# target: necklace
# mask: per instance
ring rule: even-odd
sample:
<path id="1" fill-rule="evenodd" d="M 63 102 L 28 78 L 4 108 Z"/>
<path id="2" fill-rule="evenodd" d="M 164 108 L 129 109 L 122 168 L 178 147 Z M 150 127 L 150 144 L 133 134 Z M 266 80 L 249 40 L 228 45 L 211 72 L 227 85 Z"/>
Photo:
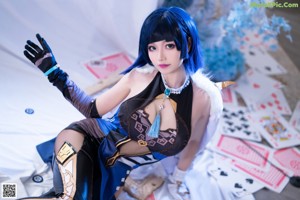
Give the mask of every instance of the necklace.
<path id="1" fill-rule="evenodd" d="M 162 80 L 165 87 L 165 91 L 164 94 L 168 96 L 171 94 L 180 94 L 184 88 L 188 86 L 190 82 L 189 76 L 187 75 L 186 75 L 184 83 L 178 88 L 172 88 L 167 85 L 166 80 L 165 81 L 163 74 L 162 76 Z"/>
<path id="2" fill-rule="evenodd" d="M 162 80 L 165 87 L 163 99 L 155 118 L 148 132 L 147 133 L 148 136 L 154 138 L 158 138 L 160 128 L 161 120 L 161 112 L 164 108 L 164 104 L 165 100 L 169 98 L 170 94 L 180 94 L 184 88 L 185 88 L 189 85 L 190 81 L 190 79 L 188 75 L 187 74 L 184 83 L 178 88 L 172 88 L 168 86 L 162 74 Z"/>

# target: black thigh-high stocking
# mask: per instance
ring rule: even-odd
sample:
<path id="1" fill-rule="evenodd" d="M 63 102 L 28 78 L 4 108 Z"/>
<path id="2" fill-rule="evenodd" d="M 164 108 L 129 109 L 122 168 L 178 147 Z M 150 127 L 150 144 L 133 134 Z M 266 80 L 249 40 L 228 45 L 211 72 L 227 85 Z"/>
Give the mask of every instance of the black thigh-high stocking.
<path id="1" fill-rule="evenodd" d="M 85 199 L 92 199 L 93 191 L 93 182 L 100 180 L 100 174 L 98 170 L 97 151 L 99 143 L 103 138 L 104 136 L 98 125 L 97 120 L 92 118 L 88 118 L 74 123 L 72 124 L 64 130 L 57 136 L 55 146 L 54 180 L 54 186 L 56 193 L 59 193 L 63 197 L 68 196 L 72 199 L 78 200 Z"/>
<path id="2" fill-rule="evenodd" d="M 55 156 L 53 160 L 53 175 L 54 189 L 47 193 L 39 197 L 24 198 L 27 199 L 48 199 L 81 200 L 89 200 L 99 193 L 99 189 L 93 189 L 93 185 L 99 186 L 101 183 L 101 173 L 99 169 L 97 158 L 97 151 L 99 144 L 103 138 L 105 136 L 99 127 L 96 119 L 92 118 L 88 118 L 71 124 L 65 129 L 59 133 L 56 139 L 54 150 Z"/>

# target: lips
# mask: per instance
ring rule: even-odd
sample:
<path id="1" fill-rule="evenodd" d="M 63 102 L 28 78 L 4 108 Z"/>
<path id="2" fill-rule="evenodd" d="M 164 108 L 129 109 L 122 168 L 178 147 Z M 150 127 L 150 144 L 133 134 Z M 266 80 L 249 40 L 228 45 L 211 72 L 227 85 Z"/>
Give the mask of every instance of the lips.
<path id="1" fill-rule="evenodd" d="M 170 65 L 168 64 L 159 64 L 158 66 L 161 68 L 166 68 Z"/>

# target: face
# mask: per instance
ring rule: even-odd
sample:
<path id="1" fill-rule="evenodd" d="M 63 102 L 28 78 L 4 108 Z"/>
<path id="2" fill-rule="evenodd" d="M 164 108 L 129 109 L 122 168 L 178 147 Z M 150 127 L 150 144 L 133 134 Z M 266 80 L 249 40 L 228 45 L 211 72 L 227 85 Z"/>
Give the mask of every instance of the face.
<path id="1" fill-rule="evenodd" d="M 168 74 L 177 71 L 182 64 L 182 61 L 180 57 L 181 53 L 181 51 L 177 50 L 176 45 L 174 41 L 169 41 L 161 40 L 163 41 L 154 42 L 149 44 L 148 47 L 148 55 L 151 61 L 155 68 L 163 74 Z"/>

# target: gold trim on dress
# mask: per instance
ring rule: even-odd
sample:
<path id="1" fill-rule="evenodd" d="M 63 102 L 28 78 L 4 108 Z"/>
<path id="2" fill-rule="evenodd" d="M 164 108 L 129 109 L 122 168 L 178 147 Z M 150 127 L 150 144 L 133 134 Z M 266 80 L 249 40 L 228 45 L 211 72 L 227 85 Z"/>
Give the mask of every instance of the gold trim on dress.
<path id="1" fill-rule="evenodd" d="M 176 114 L 177 108 L 177 103 L 172 99 L 168 97 L 167 100 L 168 98 L 174 111 Z M 164 94 L 161 94 L 157 96 L 156 95 L 155 99 L 163 99 L 164 98 Z"/>
<path id="2" fill-rule="evenodd" d="M 117 151 L 113 156 L 108 159 L 107 160 L 105 165 L 107 166 L 111 166 L 114 165 L 114 164 L 119 156 L 120 156 L 120 153 Z"/>
<path id="3" fill-rule="evenodd" d="M 73 148 L 71 144 L 67 142 L 65 142 L 60 149 L 57 154 L 56 157 L 59 162 L 59 163 L 63 165 L 65 161 L 73 155 L 77 153 L 76 152 Z"/>
<path id="4" fill-rule="evenodd" d="M 118 147 L 123 144 L 130 142 L 132 140 L 129 138 L 127 139 L 122 141 L 116 144 L 116 147 Z"/>

